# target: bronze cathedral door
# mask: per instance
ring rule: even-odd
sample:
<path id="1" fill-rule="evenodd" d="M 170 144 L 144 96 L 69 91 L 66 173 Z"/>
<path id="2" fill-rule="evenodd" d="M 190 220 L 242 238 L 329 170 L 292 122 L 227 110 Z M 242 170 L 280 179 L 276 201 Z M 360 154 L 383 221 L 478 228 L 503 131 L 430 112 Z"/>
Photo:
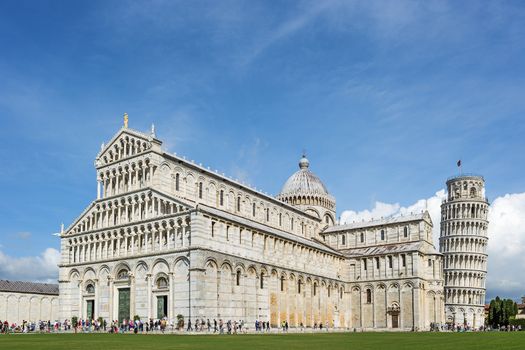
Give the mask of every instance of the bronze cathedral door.
<path id="1" fill-rule="evenodd" d="M 166 296 L 158 296 L 157 299 L 157 318 L 160 319 L 167 317 L 168 309 L 168 297 Z"/>
<path id="2" fill-rule="evenodd" d="M 118 321 L 121 322 L 125 319 L 129 321 L 130 319 L 130 289 L 128 288 L 123 288 L 125 289 L 120 289 L 118 290 L 119 294 L 118 299 Z"/>
<path id="3" fill-rule="evenodd" d="M 93 320 L 95 316 L 94 315 L 94 305 L 95 301 L 93 300 L 87 300 L 86 305 L 87 309 L 86 311 L 87 319 L 91 321 L 92 320 Z"/>

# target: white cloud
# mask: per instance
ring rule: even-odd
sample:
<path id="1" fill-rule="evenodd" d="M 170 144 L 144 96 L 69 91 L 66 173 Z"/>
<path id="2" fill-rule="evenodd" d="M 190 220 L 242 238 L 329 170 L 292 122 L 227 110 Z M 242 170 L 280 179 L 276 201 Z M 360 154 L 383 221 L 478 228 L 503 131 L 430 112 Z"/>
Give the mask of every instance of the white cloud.
<path id="1" fill-rule="evenodd" d="M 14 257 L 8 256 L 0 250 L 0 279 L 16 280 L 20 280 L 51 283 L 56 283 L 58 276 L 58 264 L 60 260 L 60 252 L 53 248 L 48 248 L 38 256 Z"/>
<path id="2" fill-rule="evenodd" d="M 509 194 L 496 198 L 490 206 L 489 219 L 489 229 L 487 289 L 487 299 L 500 295 L 504 297 L 518 298 L 525 293 L 525 276 L 521 268 L 525 265 L 525 192 L 516 194 Z M 437 249 L 438 245 L 440 218 L 440 205 L 446 195 L 445 190 L 442 189 L 429 198 L 419 200 L 407 207 L 403 207 L 398 203 L 386 203 L 377 201 L 371 210 L 354 211 L 350 210 L 343 211 L 341 215 L 341 223 L 375 219 L 388 216 L 403 215 L 428 209 L 434 225 L 433 234 L 434 241 Z"/>
<path id="3" fill-rule="evenodd" d="M 517 298 L 525 294 L 525 276 L 523 273 L 523 267 L 525 264 L 525 193 L 507 194 L 504 196 L 496 198 L 491 205 L 491 210 L 489 214 L 488 274 L 487 279 L 487 294 L 491 296 L 499 295 Z"/>
<path id="4" fill-rule="evenodd" d="M 446 197 L 446 193 L 444 189 L 441 189 L 432 196 L 426 199 L 421 199 L 409 206 L 403 207 L 398 203 L 393 203 L 393 204 L 376 201 L 372 209 L 359 211 L 346 210 L 342 212 L 340 220 L 342 224 L 361 221 L 367 221 L 384 217 L 402 215 L 408 215 L 412 213 L 418 213 L 427 209 L 433 222 L 433 235 L 436 246 L 436 248 L 439 236 L 440 208 L 442 202 Z"/>

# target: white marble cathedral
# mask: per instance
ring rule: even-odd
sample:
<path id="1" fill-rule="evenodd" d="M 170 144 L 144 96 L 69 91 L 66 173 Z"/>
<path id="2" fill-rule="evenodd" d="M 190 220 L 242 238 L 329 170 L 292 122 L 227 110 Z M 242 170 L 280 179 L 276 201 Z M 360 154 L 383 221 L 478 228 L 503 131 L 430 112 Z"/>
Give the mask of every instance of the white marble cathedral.
<path id="1" fill-rule="evenodd" d="M 128 319 L 137 315 L 144 319 L 166 317 L 174 322 L 178 313 L 189 319 L 245 320 L 250 326 L 256 320 L 269 321 L 274 327 L 286 319 L 291 327 L 302 325 L 306 327 L 321 323 L 325 326 L 364 329 L 381 329 L 426 330 L 434 322 L 445 322 L 443 257 L 434 247 L 432 241 L 432 223 L 428 213 L 341 225 L 336 225 L 336 202 L 318 177 L 311 172 L 308 161 L 304 156 L 299 163 L 299 170 L 288 179 L 277 197 L 270 196 L 176 155 L 164 152 L 153 131 L 147 134 L 127 128 L 127 115 L 124 126 L 96 156 L 98 196 L 61 235 L 61 258 L 59 282 L 60 318 L 83 318 Z"/>

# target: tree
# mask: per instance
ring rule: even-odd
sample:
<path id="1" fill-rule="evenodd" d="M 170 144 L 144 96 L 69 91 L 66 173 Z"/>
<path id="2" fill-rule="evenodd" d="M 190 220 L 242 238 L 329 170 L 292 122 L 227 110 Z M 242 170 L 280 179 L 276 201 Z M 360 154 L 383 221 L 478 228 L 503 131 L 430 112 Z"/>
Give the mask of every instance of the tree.
<path id="1" fill-rule="evenodd" d="M 513 300 L 509 299 L 500 299 L 498 295 L 495 299 L 491 300 L 489 305 L 489 309 L 488 324 L 495 328 L 501 326 L 505 326 L 509 325 L 509 319 L 513 317 L 517 314 L 518 310 L 517 304 Z"/>

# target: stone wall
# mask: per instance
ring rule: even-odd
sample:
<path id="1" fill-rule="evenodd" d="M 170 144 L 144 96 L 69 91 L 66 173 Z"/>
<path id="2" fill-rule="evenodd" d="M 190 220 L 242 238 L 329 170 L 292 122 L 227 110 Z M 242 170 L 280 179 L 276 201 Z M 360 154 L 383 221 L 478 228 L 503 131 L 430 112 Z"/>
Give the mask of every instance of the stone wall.
<path id="1" fill-rule="evenodd" d="M 47 295 L 23 293 L 4 292 L 0 292 L 0 319 L 3 323 L 6 319 L 11 325 L 12 323 L 21 324 L 23 320 L 27 321 L 36 322 L 41 320 L 53 322 L 58 319 L 59 308 L 58 306 L 59 300 L 57 295 Z"/>

